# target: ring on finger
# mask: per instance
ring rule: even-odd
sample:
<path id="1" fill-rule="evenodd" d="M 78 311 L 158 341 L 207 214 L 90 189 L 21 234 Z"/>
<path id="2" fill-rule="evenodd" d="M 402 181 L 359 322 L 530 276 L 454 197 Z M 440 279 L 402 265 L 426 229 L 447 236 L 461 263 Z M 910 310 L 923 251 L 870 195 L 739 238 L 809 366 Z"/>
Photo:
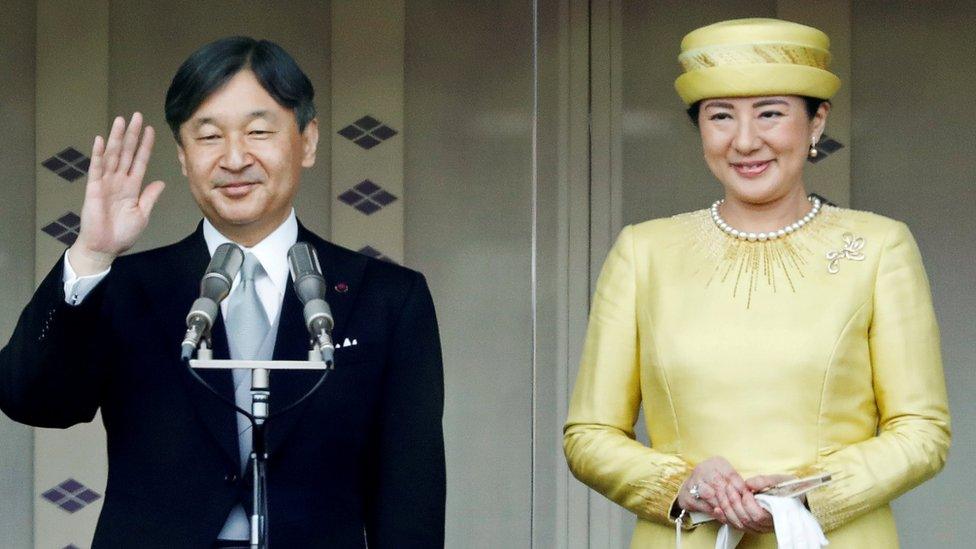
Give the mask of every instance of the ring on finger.
<path id="1" fill-rule="evenodd" d="M 699 490 L 699 485 L 696 483 L 691 486 L 689 490 L 689 494 L 696 500 L 701 500 L 702 498 L 701 494 Z"/>

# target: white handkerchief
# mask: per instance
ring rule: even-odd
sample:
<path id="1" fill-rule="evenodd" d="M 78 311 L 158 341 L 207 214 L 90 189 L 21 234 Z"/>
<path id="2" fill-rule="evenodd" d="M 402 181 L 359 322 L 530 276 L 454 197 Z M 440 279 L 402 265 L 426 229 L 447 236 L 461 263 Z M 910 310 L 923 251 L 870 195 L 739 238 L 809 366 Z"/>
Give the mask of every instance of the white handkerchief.
<path id="1" fill-rule="evenodd" d="M 781 497 L 758 494 L 756 498 L 759 504 L 770 512 L 773 516 L 775 532 L 779 549 L 815 549 L 828 545 L 828 541 L 824 535 L 821 527 L 810 511 L 805 508 L 797 497 Z"/>
<path id="2" fill-rule="evenodd" d="M 755 496 L 759 504 L 770 512 L 773 518 L 778 549 L 816 549 L 829 544 L 819 524 L 810 512 L 803 505 L 797 497 L 782 497 L 759 494 Z M 719 529 L 715 549 L 734 549 L 742 539 L 744 533 L 725 524 Z"/>

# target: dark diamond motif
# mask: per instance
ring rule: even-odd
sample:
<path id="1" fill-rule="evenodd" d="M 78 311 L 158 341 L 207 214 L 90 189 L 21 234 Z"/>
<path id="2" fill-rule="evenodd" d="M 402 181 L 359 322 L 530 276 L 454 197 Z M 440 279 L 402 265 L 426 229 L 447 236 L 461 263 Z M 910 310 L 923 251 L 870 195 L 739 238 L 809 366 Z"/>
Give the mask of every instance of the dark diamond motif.
<path id="1" fill-rule="evenodd" d="M 817 146 L 818 150 L 825 153 L 831 153 L 843 148 L 842 144 L 831 138 L 821 139 Z"/>
<path id="2" fill-rule="evenodd" d="M 382 206 L 385 206 L 391 203 L 398 198 L 384 190 L 379 190 L 381 191 L 376 193 L 371 196 L 371 200 L 376 202 Z"/>
<path id="3" fill-rule="evenodd" d="M 355 125 L 364 130 L 370 130 L 381 124 L 380 122 L 371 116 L 368 115 L 361 118 L 354 123 Z"/>
<path id="4" fill-rule="evenodd" d="M 392 137 L 398 133 L 391 128 L 385 125 L 383 125 L 370 132 L 375 136 L 384 141 Z"/>
<path id="5" fill-rule="evenodd" d="M 48 169 L 69 182 L 73 182 L 80 178 L 87 173 L 90 165 L 90 159 L 82 153 L 72 147 L 68 147 L 55 155 L 41 162 L 41 165 Z"/>
<path id="6" fill-rule="evenodd" d="M 58 157 L 67 162 L 72 163 L 78 159 L 84 156 L 82 153 L 71 147 L 69 147 L 57 154 Z"/>
<path id="7" fill-rule="evenodd" d="M 80 217 L 76 214 L 72 212 L 68 212 L 55 221 L 44 226 L 41 231 L 69 246 L 73 245 L 79 235 L 80 227 Z M 68 492 L 74 491 L 65 487 Z"/>
<path id="8" fill-rule="evenodd" d="M 364 134 L 364 131 L 358 128 L 354 125 L 348 125 L 340 130 L 338 134 L 348 139 L 352 140 Z"/>
<path id="9" fill-rule="evenodd" d="M 367 245 L 357 251 L 362 254 L 366 255 L 372 258 L 396 264 L 396 262 L 383 254 L 378 250 L 371 246 Z"/>
<path id="10" fill-rule="evenodd" d="M 56 222 L 54 222 L 47 225 L 41 229 L 43 232 L 55 238 L 59 237 L 67 231 L 65 227 L 60 224 Z"/>
<path id="11" fill-rule="evenodd" d="M 354 207 L 358 210 L 367 215 L 371 215 L 383 207 L 369 200 L 364 200 L 358 204 Z"/>
<path id="12" fill-rule="evenodd" d="M 76 498 L 88 504 L 98 500 L 101 496 L 97 493 L 89 489 L 85 489 L 76 495 Z"/>
<path id="13" fill-rule="evenodd" d="M 382 253 L 377 250 L 371 246 L 367 245 L 357 251 L 360 253 L 366 255 L 373 258 L 378 258 L 382 257 Z"/>
<path id="14" fill-rule="evenodd" d="M 60 504 L 59 507 L 70 513 L 73 513 L 83 508 L 85 504 L 74 499 L 68 499 Z"/>
<path id="15" fill-rule="evenodd" d="M 341 202 L 353 207 L 365 215 L 370 215 L 397 200 L 398 198 L 370 180 L 366 179 L 339 195 L 338 198 Z"/>
<path id="16" fill-rule="evenodd" d="M 69 545 L 62 548 L 63 549 L 80 549 L 79 547 L 73 544 L 69 544 Z"/>
<path id="17" fill-rule="evenodd" d="M 818 154 L 814 157 L 808 157 L 808 160 L 812 163 L 817 163 L 823 160 L 831 154 L 844 147 L 843 144 L 824 134 L 815 146 L 815 148 Z"/>
<path id="18" fill-rule="evenodd" d="M 73 212 L 68 212 L 56 221 L 69 228 L 76 228 L 80 226 L 80 217 Z"/>
<path id="19" fill-rule="evenodd" d="M 58 175 L 67 180 L 73 182 L 79 178 L 85 175 L 85 172 L 70 167 L 58 173 Z"/>
<path id="20" fill-rule="evenodd" d="M 362 195 L 351 189 L 338 196 L 339 200 L 351 206 L 355 204 L 362 199 Z"/>
<path id="21" fill-rule="evenodd" d="M 364 149 L 368 150 L 395 136 L 398 132 L 370 115 L 366 115 L 357 120 L 352 124 L 346 126 L 339 130 L 338 134 L 352 141 Z"/>
<path id="22" fill-rule="evenodd" d="M 69 478 L 57 486 L 43 493 L 41 497 L 56 505 L 67 512 L 72 513 L 76 512 L 103 497 L 96 492 L 88 488 L 81 483 L 74 479 Z"/>
<path id="23" fill-rule="evenodd" d="M 354 141 L 358 145 L 367 150 L 368 150 L 381 143 L 381 141 L 374 138 L 370 135 L 366 135 Z"/>
<path id="24" fill-rule="evenodd" d="M 381 189 L 382 187 L 367 179 L 354 186 L 355 190 L 364 195 L 370 195 Z"/>
<path id="25" fill-rule="evenodd" d="M 68 165 L 63 162 L 55 157 L 51 157 L 41 163 L 44 167 L 52 171 L 57 172 L 66 167 Z"/>
<path id="26" fill-rule="evenodd" d="M 74 493 L 79 491 L 85 488 L 81 483 L 73 479 L 69 478 L 57 487 L 69 493 Z"/>
<path id="27" fill-rule="evenodd" d="M 55 504 L 57 504 L 66 497 L 64 493 L 56 488 L 47 491 L 42 494 L 43 498 Z"/>

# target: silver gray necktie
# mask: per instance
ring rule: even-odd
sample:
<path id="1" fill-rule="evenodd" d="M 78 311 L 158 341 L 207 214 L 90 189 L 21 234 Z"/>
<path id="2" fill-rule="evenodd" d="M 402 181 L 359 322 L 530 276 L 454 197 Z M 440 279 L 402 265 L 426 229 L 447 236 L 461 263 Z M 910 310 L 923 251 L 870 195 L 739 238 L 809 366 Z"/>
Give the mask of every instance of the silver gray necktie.
<path id="1" fill-rule="evenodd" d="M 255 281 L 264 271 L 260 263 L 252 253 L 246 253 L 240 273 L 241 279 L 239 285 L 228 299 L 227 313 L 225 321 L 231 358 L 238 360 L 261 360 L 271 358 L 267 348 L 262 347 L 269 335 L 270 327 L 266 312 L 256 290 Z M 219 535 L 220 539 L 243 540 L 248 539 L 249 531 L 248 520 L 242 506 L 236 504 Z M 238 407 L 250 411 L 251 407 L 251 369 L 234 369 L 233 374 L 235 393 L 235 401 Z M 252 437 L 250 420 L 238 413 L 236 417 L 241 468 L 245 469 L 252 445 L 251 441 Z"/>
<path id="2" fill-rule="evenodd" d="M 246 253 L 240 273 L 241 277 L 239 286 L 229 298 L 226 323 L 231 358 L 238 360 L 253 360 L 263 358 L 257 356 L 266 337 L 270 327 L 266 312 L 256 290 L 255 279 L 264 272 L 260 263 L 252 253 Z M 235 400 L 239 407 L 250 410 L 250 394 L 251 370 L 235 369 L 233 373 L 235 389 Z M 251 450 L 251 426 L 247 419 L 238 414 L 238 434 L 241 463 L 243 468 Z"/>
<path id="3" fill-rule="evenodd" d="M 239 286 L 230 298 L 228 304 L 226 324 L 228 329 L 228 339 L 231 357 L 238 360 L 254 360 L 262 344 L 270 326 L 265 310 L 256 290 L 255 283 L 255 278 L 264 272 L 263 268 L 257 258 L 251 253 L 246 253 L 240 273 L 241 279 Z"/>

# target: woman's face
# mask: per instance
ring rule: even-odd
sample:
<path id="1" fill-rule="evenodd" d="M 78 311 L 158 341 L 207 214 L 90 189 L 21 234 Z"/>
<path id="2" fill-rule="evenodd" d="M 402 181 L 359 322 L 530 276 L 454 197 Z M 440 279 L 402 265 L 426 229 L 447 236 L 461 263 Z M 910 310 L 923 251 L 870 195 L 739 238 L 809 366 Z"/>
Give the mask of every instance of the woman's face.
<path id="1" fill-rule="evenodd" d="M 812 142 L 816 142 L 823 130 L 829 108 L 828 104 L 822 104 L 812 121 L 808 116 L 804 99 L 796 96 L 765 96 L 759 97 L 706 99 L 700 104 L 699 125 L 705 159 L 710 169 L 723 185 L 727 198 L 753 204 L 765 204 L 784 197 L 803 188 L 802 173 Z"/>

